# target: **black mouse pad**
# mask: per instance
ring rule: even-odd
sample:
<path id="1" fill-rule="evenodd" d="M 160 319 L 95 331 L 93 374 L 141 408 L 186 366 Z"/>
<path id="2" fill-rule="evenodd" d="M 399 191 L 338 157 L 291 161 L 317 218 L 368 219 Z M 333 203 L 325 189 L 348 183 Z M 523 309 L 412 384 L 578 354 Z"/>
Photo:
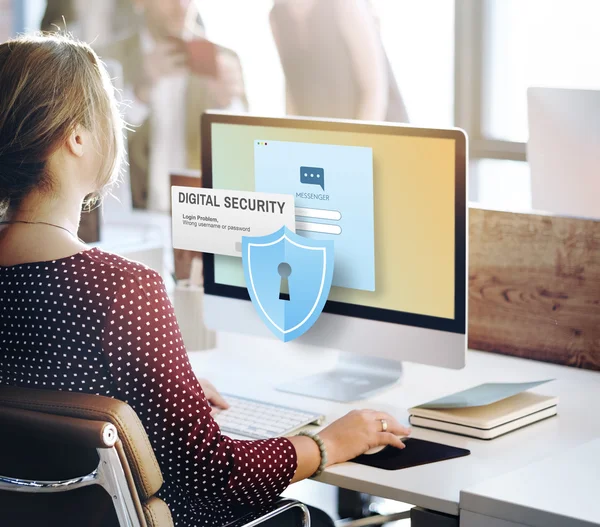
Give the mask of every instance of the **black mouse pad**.
<path id="1" fill-rule="evenodd" d="M 469 450 L 418 439 L 410 438 L 403 441 L 406 446 L 405 450 L 388 446 L 378 453 L 369 455 L 362 455 L 351 461 L 365 465 L 388 470 L 395 470 L 417 466 L 470 455 Z"/>

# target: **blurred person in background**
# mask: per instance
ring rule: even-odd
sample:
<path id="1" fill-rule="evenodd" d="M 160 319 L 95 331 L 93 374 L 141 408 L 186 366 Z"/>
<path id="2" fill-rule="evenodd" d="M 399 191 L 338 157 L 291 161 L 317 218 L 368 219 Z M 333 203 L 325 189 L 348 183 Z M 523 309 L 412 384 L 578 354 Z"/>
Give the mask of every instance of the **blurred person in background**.
<path id="1" fill-rule="evenodd" d="M 271 27 L 286 79 L 286 114 L 291 115 L 381 121 L 408 122 L 408 114 L 383 46 L 373 6 L 369 0 L 275 0 L 270 16 Z"/>
<path id="2" fill-rule="evenodd" d="M 122 13 L 117 12 L 118 5 L 130 0 L 106 0 L 99 2 L 90 2 L 86 0 L 47 0 L 46 7 L 40 25 L 42 31 L 49 32 L 66 31 L 80 39 L 91 43 L 95 46 L 102 46 L 115 38 L 115 20 L 123 19 Z"/>
<path id="3" fill-rule="evenodd" d="M 227 109 L 235 111 L 246 111 L 248 106 L 239 58 L 232 50 L 204 41 L 204 28 L 194 2 L 190 0 L 131 0 L 139 22 L 130 35 L 97 50 L 103 59 L 115 59 L 122 65 L 124 76 L 123 100 L 127 103 L 126 120 L 133 128 L 128 138 L 133 207 L 168 213 L 170 209 L 170 192 L 169 173 L 177 169 L 200 169 L 200 116 L 206 109 Z"/>
<path id="4" fill-rule="evenodd" d="M 71 31 L 74 34 L 80 32 L 73 29 L 79 29 L 72 26 L 76 25 L 77 18 L 75 0 L 47 0 L 45 10 L 40 25 L 40 29 L 45 32 Z"/>

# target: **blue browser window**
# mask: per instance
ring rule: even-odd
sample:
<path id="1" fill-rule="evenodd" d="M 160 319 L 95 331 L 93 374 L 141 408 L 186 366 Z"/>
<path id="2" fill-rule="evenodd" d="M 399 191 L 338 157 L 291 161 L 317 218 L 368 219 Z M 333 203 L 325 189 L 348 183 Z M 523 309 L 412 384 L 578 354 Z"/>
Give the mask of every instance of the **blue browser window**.
<path id="1" fill-rule="evenodd" d="M 370 291 L 375 291 L 373 172 L 373 153 L 370 147 L 335 145 L 282 141 L 256 140 L 254 144 L 254 160 L 255 190 L 259 192 L 290 194 L 294 196 L 296 211 L 296 233 L 309 238 L 333 240 L 335 249 L 334 286 Z"/>

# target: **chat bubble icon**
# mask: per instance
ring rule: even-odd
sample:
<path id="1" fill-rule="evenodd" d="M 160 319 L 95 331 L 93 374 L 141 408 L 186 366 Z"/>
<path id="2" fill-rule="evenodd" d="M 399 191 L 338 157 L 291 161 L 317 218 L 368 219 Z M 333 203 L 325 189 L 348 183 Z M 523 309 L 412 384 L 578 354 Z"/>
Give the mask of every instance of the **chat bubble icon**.
<path id="1" fill-rule="evenodd" d="M 300 169 L 300 181 L 302 184 L 317 185 L 321 187 L 324 192 L 324 169 L 316 167 L 309 167 L 301 166 Z"/>

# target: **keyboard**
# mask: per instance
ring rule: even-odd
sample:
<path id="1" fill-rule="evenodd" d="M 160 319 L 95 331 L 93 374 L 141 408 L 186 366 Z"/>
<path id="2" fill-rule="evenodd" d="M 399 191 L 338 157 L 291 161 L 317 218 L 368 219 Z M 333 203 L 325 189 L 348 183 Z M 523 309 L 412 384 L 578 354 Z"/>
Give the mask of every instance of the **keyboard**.
<path id="1" fill-rule="evenodd" d="M 288 435 L 302 427 L 311 424 L 322 424 L 325 418 L 320 414 L 258 401 L 228 394 L 222 394 L 231 407 L 226 410 L 219 410 L 214 418 L 223 432 L 253 439 L 266 439 Z"/>

